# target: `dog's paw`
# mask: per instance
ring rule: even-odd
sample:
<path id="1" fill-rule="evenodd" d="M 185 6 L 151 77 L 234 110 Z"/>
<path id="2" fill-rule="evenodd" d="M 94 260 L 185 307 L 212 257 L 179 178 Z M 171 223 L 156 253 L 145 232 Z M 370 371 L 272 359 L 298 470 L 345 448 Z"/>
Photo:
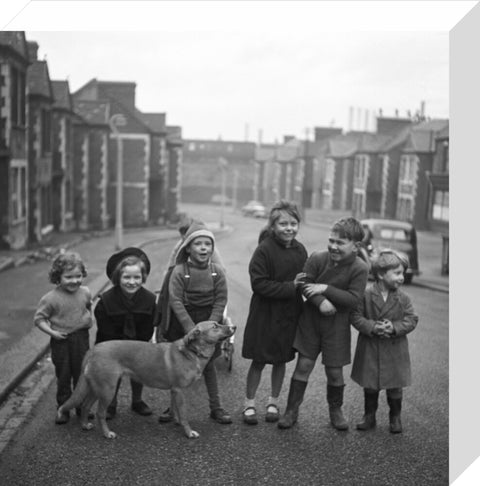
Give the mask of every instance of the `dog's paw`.
<path id="1" fill-rule="evenodd" d="M 104 434 L 105 438 L 109 439 L 113 439 L 117 438 L 117 434 L 115 432 L 111 431 L 107 432 L 109 433 Z"/>
<path id="2" fill-rule="evenodd" d="M 90 422 L 86 422 L 88 423 L 81 424 L 82 429 L 86 431 L 88 431 L 94 428 L 94 424 Z"/>
<path id="3" fill-rule="evenodd" d="M 193 430 L 191 430 L 187 435 L 187 437 L 192 439 L 193 438 L 199 438 L 200 436 L 201 435 L 197 432 Z"/>

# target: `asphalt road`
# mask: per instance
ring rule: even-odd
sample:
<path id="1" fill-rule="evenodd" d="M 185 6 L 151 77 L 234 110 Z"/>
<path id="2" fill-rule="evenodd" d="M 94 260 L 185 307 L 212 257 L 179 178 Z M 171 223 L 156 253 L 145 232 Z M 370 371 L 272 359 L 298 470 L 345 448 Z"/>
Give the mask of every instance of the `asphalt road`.
<path id="1" fill-rule="evenodd" d="M 329 424 L 325 395 L 326 381 L 320 363 L 313 372 L 297 426 L 285 432 L 261 420 L 258 426 L 246 426 L 241 419 L 246 374 L 249 362 L 240 357 L 241 344 L 250 295 L 247 267 L 262 222 L 228 213 L 225 221 L 236 229 L 218 238 L 218 245 L 228 269 L 229 291 L 229 312 L 238 328 L 236 337 L 233 368 L 230 373 L 221 358 L 217 361 L 222 403 L 234 416 L 233 425 L 219 425 L 209 419 L 207 397 L 203 380 L 197 382 L 186 392 L 191 423 L 200 434 L 199 440 L 186 439 L 177 425 L 157 423 L 157 416 L 168 403 L 168 392 L 147 389 L 143 395 L 156 412 L 150 417 L 140 417 L 129 410 L 130 389 L 126 381 L 121 388 L 119 412 L 111 427 L 120 435 L 114 442 L 104 439 L 97 430 L 82 432 L 75 417 L 65 426 L 54 426 L 54 384 L 49 388 L 32 412 L 29 420 L 0 456 L 0 483 L 11 485 L 199 485 L 379 485 L 448 485 L 448 299 L 441 293 L 413 286 L 407 287 L 420 318 L 419 326 L 409 337 L 413 374 L 413 385 L 404 391 L 403 434 L 393 435 L 388 432 L 388 409 L 382 393 L 377 417 L 378 425 L 374 431 L 363 433 L 355 430 L 354 424 L 363 414 L 363 391 L 349 379 L 350 367 L 344 368 L 347 383 L 344 411 L 351 424 L 349 432 L 336 432 Z M 170 249 L 161 244 L 153 244 L 146 248 L 154 265 L 147 285 L 151 290 L 159 289 L 163 264 Z M 304 226 L 299 236 L 309 251 L 325 247 L 327 231 Z M 257 406 L 260 414 L 269 394 L 269 370 L 267 366 L 257 396 Z M 293 362 L 288 365 L 281 403 L 285 405 L 289 380 L 294 366 Z M 201 214 L 206 221 L 217 215 Z"/>

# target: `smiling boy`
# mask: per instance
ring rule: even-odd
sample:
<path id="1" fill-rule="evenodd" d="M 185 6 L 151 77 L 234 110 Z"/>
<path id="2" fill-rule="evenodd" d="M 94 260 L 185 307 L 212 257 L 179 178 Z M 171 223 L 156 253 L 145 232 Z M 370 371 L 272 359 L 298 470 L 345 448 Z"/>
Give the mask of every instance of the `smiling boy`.
<path id="1" fill-rule="evenodd" d="M 327 379 L 327 398 L 331 424 L 338 430 L 348 430 L 348 424 L 343 416 L 342 409 L 344 390 L 343 366 L 350 363 L 351 336 L 349 314 L 361 301 L 367 283 L 368 265 L 358 256 L 359 246 L 364 236 L 362 225 L 354 218 L 343 218 L 334 223 L 330 232 L 327 251 L 315 252 L 308 258 L 304 268 L 306 275 L 303 294 L 306 299 L 293 346 L 298 352 L 296 367 L 291 380 L 286 412 L 278 423 L 278 427 L 284 429 L 292 427 L 297 420 L 299 407 L 302 401 L 309 377 L 315 365 L 317 357 L 321 353 Z"/>

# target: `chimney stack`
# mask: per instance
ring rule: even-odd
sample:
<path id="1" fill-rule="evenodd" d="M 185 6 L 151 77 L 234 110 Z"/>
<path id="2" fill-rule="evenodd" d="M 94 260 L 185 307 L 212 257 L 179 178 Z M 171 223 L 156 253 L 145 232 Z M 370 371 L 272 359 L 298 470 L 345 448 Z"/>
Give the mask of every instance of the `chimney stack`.
<path id="1" fill-rule="evenodd" d="M 38 50 L 39 46 L 37 42 L 33 41 L 28 41 L 28 54 L 29 58 L 31 61 L 35 61 L 38 60 Z"/>

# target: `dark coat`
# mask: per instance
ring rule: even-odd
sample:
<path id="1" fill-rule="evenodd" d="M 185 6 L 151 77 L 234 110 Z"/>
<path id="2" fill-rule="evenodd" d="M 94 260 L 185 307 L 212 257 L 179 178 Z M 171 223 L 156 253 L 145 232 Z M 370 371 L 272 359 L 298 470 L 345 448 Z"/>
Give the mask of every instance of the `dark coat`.
<path id="1" fill-rule="evenodd" d="M 385 302 L 377 285 L 373 284 L 366 292 L 362 303 L 352 314 L 352 324 L 359 332 L 352 370 L 352 379 L 364 388 L 378 389 L 401 388 L 411 384 L 411 369 L 408 345 L 407 334 L 414 330 L 418 321 L 418 317 L 414 312 L 410 298 L 400 290 L 390 292 Z M 386 318 L 392 322 L 394 329 L 394 335 L 390 338 L 381 338 L 372 334 L 375 321 Z"/>
<path id="2" fill-rule="evenodd" d="M 142 287 L 138 290 L 133 299 L 130 309 L 124 305 L 125 300 L 122 298 L 121 289 L 115 286 L 103 293 L 100 297 L 94 311 L 98 329 L 96 339 L 96 343 L 118 339 L 132 339 L 144 341 L 149 341 L 153 333 L 153 321 L 155 309 L 155 294 Z M 133 323 L 134 337 L 127 329 L 130 323 Z"/>
<path id="3" fill-rule="evenodd" d="M 300 313 L 302 308 L 302 299 L 300 291 L 296 289 L 294 282 L 295 276 L 302 271 L 307 255 L 305 247 L 298 240 L 293 240 L 291 247 L 287 248 L 271 235 L 265 238 L 256 249 L 249 264 L 249 273 L 253 294 L 251 298 L 250 307 L 244 334 L 242 353 L 242 357 L 264 363 L 275 364 L 291 361 L 295 355 L 292 346 Z"/>

